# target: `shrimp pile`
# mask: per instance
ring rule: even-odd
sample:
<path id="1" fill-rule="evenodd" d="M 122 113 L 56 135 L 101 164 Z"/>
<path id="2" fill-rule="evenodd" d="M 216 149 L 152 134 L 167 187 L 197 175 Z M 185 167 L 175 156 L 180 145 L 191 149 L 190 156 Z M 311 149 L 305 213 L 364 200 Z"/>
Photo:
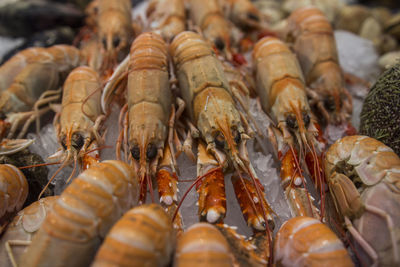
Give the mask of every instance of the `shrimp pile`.
<path id="1" fill-rule="evenodd" d="M 148 0 L 140 17 L 130 0 L 93 0 L 86 8 L 85 24 L 75 38 L 74 45 L 56 45 L 48 48 L 32 47 L 19 52 L 0 67 L 0 157 L 28 149 L 34 150 L 48 140 L 24 139 L 27 132 L 40 131 L 44 120 L 56 145 L 53 151 L 47 151 L 44 163 L 18 167 L 23 168 L 54 165 L 36 203 L 26 207 L 25 199 L 37 196 L 28 190 L 28 184 L 17 166 L 0 165 L 0 264 L 6 266 L 188 266 L 264 266 L 268 265 L 331 266 L 394 266 L 400 264 L 400 181 L 400 159 L 390 148 L 369 137 L 356 135 L 343 137 L 330 146 L 325 138 L 330 128 L 346 126 L 345 136 L 355 132 L 350 123 L 352 103 L 339 62 L 332 26 L 322 11 L 310 6 L 295 10 L 277 27 L 272 28 L 268 16 L 251 0 Z M 48 186 L 54 186 L 59 197 L 41 198 Z"/>

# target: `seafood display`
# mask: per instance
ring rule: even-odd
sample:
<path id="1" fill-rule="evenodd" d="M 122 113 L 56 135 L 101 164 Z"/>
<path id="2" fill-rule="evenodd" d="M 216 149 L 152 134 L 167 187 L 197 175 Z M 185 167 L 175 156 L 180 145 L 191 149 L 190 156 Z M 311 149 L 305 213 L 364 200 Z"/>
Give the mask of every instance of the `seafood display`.
<path id="1" fill-rule="evenodd" d="M 399 12 L 385 8 L 358 4 L 350 5 L 338 1 L 246 0 L 159 0 L 137 1 L 78 0 L 46 5 L 46 0 L 31 3 L 21 0 L 0 5 L 0 13 L 10 17 L 16 7 L 21 18 L 12 27 L 8 21 L 0 26 L 0 34 L 23 37 L 22 45 L 3 53 L 0 77 L 0 266 L 11 266 L 285 266 L 400 266 L 400 160 L 398 156 L 398 64 L 385 72 L 366 96 L 380 69 L 395 64 L 387 54 L 378 61 L 379 55 L 399 52 Z M 368 66 L 356 52 L 363 49 L 362 42 L 367 43 L 372 63 Z M 32 18 L 37 18 L 37 25 L 22 26 L 31 19 L 26 11 L 33 6 L 41 10 L 32 10 Z M 362 40 L 354 45 L 345 40 Z"/>

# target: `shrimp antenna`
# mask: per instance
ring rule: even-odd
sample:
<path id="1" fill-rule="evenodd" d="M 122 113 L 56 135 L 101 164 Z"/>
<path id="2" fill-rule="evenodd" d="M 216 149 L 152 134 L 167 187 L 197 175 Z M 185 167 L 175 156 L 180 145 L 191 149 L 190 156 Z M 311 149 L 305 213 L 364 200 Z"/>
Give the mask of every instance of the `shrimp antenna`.
<path id="1" fill-rule="evenodd" d="M 49 180 L 45 187 L 43 189 L 40 193 L 38 197 L 38 199 L 39 201 L 41 197 L 50 184 L 54 179 L 59 172 L 69 163 L 70 153 L 69 151 L 65 160 L 64 160 L 62 164 L 56 171 Z"/>
<path id="2" fill-rule="evenodd" d="M 152 203 L 155 203 L 154 196 L 154 192 L 152 182 L 151 176 L 149 174 L 148 170 L 146 170 L 146 179 L 149 185 L 149 189 L 152 201 Z"/>
<path id="3" fill-rule="evenodd" d="M 303 187 L 305 190 L 308 196 L 310 195 L 308 189 L 307 190 L 305 179 L 302 173 L 301 166 L 300 168 L 300 164 L 297 158 L 297 154 L 291 145 L 289 145 L 289 147 L 293 156 L 295 163 L 296 168 L 299 172 L 299 174 L 301 178 Z M 312 212 L 312 205 L 311 201 L 309 197 L 307 197 L 307 201 L 310 209 Z"/>
<path id="4" fill-rule="evenodd" d="M 110 149 L 113 147 L 111 146 L 105 145 L 103 146 L 102 146 L 95 148 L 92 149 L 83 153 L 83 155 L 86 155 L 92 152 L 99 151 L 105 149 Z"/>
<path id="5" fill-rule="evenodd" d="M 73 170 L 67 180 L 66 183 L 70 183 L 69 182 L 75 174 L 76 170 L 77 162 L 77 158 L 75 154 L 74 159 L 74 165 Z"/>
<path id="6" fill-rule="evenodd" d="M 21 170 L 24 169 L 37 167 L 44 166 L 57 165 L 61 163 L 61 161 L 57 161 L 59 162 L 47 163 L 42 163 L 38 164 L 30 165 L 19 167 L 17 168 Z"/>

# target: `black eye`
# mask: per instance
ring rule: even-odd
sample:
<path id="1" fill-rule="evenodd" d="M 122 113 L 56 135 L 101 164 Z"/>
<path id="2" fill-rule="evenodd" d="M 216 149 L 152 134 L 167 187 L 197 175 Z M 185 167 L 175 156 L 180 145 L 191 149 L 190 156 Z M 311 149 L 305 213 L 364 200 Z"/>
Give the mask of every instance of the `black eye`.
<path id="1" fill-rule="evenodd" d="M 131 150 L 131 154 L 134 159 L 138 161 L 140 160 L 140 150 L 138 146 L 136 144 Z"/>
<path id="2" fill-rule="evenodd" d="M 241 140 L 241 136 L 239 132 L 239 131 L 236 130 L 233 132 L 234 140 L 236 143 L 237 144 L 239 144 Z"/>
<path id="3" fill-rule="evenodd" d="M 249 19 L 256 21 L 259 21 L 259 17 L 255 14 L 251 12 L 247 13 L 248 20 Z"/>
<path id="4" fill-rule="evenodd" d="M 219 133 L 218 133 L 216 137 L 215 136 L 214 141 L 215 143 L 217 148 L 222 150 L 223 148 L 224 150 L 225 144 L 225 140 L 223 134 Z"/>
<path id="5" fill-rule="evenodd" d="M 219 37 L 217 37 L 214 41 L 214 43 L 217 49 L 219 50 L 223 50 L 225 46 L 225 42 Z"/>
<path id="6" fill-rule="evenodd" d="M 66 141 L 66 137 L 64 136 L 61 141 L 61 144 L 64 150 L 67 150 Z"/>
<path id="7" fill-rule="evenodd" d="M 326 98 L 324 101 L 324 105 L 326 109 L 326 110 L 331 112 L 335 110 L 336 106 L 335 108 L 335 102 L 333 98 Z"/>
<path id="8" fill-rule="evenodd" d="M 292 129 L 296 129 L 298 127 L 297 124 L 296 117 L 293 115 L 288 115 L 286 119 L 286 123 L 288 127 Z"/>
<path id="9" fill-rule="evenodd" d="M 116 35 L 113 39 L 113 47 L 116 48 L 119 46 L 120 42 L 120 38 L 117 36 Z"/>
<path id="10" fill-rule="evenodd" d="M 151 144 L 150 143 L 147 147 L 146 154 L 147 159 L 150 160 L 154 159 L 156 157 L 157 153 L 157 147 L 155 145 Z"/>
<path id="11" fill-rule="evenodd" d="M 84 143 L 84 138 L 79 134 L 73 134 L 71 139 L 72 145 L 75 149 L 79 151 L 83 147 Z"/>
<path id="12" fill-rule="evenodd" d="M 105 36 L 102 40 L 102 42 L 104 49 L 107 49 L 107 42 Z"/>
<path id="13" fill-rule="evenodd" d="M 303 113 L 303 120 L 306 128 L 308 128 L 310 121 L 310 116 L 309 115 L 305 113 L 304 115 Z"/>

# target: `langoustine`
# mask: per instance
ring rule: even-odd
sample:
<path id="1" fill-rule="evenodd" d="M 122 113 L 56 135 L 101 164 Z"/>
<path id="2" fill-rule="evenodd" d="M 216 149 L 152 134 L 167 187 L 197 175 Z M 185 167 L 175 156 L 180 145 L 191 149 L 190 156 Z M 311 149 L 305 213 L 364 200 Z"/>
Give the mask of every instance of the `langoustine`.
<path id="1" fill-rule="evenodd" d="M 74 162 L 74 171 L 76 167 L 77 160 L 79 160 L 83 170 L 87 168 L 92 164 L 98 162 L 99 156 L 97 149 L 102 140 L 100 133 L 101 123 L 104 117 L 101 112 L 100 100 L 101 94 L 99 90 L 100 86 L 100 79 L 97 73 L 91 68 L 84 65 L 73 70 L 67 78 L 64 84 L 62 102 L 54 121 L 56 132 L 61 148 L 53 155 L 49 157 L 52 160 L 60 160 L 62 164 L 57 172 L 49 179 L 49 184 L 60 170 L 72 162 Z M 75 174 L 72 171 L 70 178 Z M 93 150 L 95 151 L 88 153 Z M 45 187 L 42 192 L 46 189 Z"/>
<path id="2" fill-rule="evenodd" d="M 4 267 L 12 266 L 17 267 L 20 258 L 30 244 L 33 237 L 43 222 L 54 203 L 58 198 L 58 196 L 51 196 L 39 200 L 26 207 L 17 214 L 7 227 L 1 238 L 0 243 L 1 250 L 0 251 L 0 265 Z"/>
<path id="3" fill-rule="evenodd" d="M 175 37 L 171 45 L 171 51 L 182 96 L 188 107 L 188 112 L 192 121 L 200 133 L 192 132 L 193 137 L 200 137 L 205 143 L 205 149 L 199 148 L 199 152 L 203 151 L 211 154 L 198 163 L 198 170 L 203 169 L 204 174 L 200 176 L 196 181 L 200 183 L 200 194 L 214 191 L 223 192 L 224 183 L 222 178 L 219 183 L 212 183 L 208 186 L 201 185 L 201 179 L 208 180 L 207 176 L 213 176 L 222 169 L 226 170 L 228 166 L 233 166 L 242 180 L 251 178 L 251 182 L 254 186 L 258 199 L 264 199 L 260 183 L 248 158 L 245 142 L 249 137 L 246 133 L 240 113 L 236 108 L 230 91 L 230 87 L 224 75 L 223 68 L 221 64 L 215 56 L 212 49 L 200 35 L 192 32 L 184 32 Z M 210 194 L 206 199 L 203 213 L 202 217 L 211 218 L 210 222 L 220 222 L 225 215 L 226 208 L 220 194 L 214 195 Z M 266 202 L 260 200 L 261 206 L 261 212 L 255 212 L 256 216 L 248 219 L 248 223 L 253 229 L 262 230 L 269 229 L 267 223 L 273 224 L 269 206 L 265 206 Z M 255 208 L 252 197 L 245 205 L 249 205 L 249 209 Z M 246 185 L 244 189 L 248 193 Z M 200 140 L 199 146 L 203 145 Z M 215 157 L 216 161 L 211 158 Z"/>
<path id="4" fill-rule="evenodd" d="M 231 46 L 231 28 L 228 22 L 225 18 L 219 5 L 218 4 L 217 0 L 210 0 L 206 1 L 196 0 L 191 0 L 189 1 L 190 16 L 196 26 L 197 25 L 199 27 L 206 40 L 208 40 L 214 47 L 220 51 L 225 52 L 225 54 L 229 53 Z"/>
<path id="5" fill-rule="evenodd" d="M 343 74 L 339 64 L 338 55 L 332 27 L 325 15 L 317 7 L 304 7 L 296 10 L 289 16 L 286 37 L 287 41 L 293 44 L 293 48 L 298 58 L 304 74 L 306 83 L 309 88 L 307 93 L 311 100 L 310 101 L 311 106 L 316 108 L 323 116 L 322 121 L 326 123 L 343 124 L 346 128 L 347 132 L 351 133 L 356 132 L 349 121 L 352 113 L 352 99 L 346 88 L 345 89 Z"/>
<path id="6" fill-rule="evenodd" d="M 302 160 L 310 160 L 309 171 L 314 179 L 315 185 L 319 190 L 324 204 L 325 183 L 320 158 L 325 145 L 324 140 L 319 139 L 318 125 L 314 119 L 308 104 L 304 80 L 299 64 L 295 56 L 285 44 L 277 38 L 266 37 L 257 42 L 253 52 L 258 92 L 263 110 L 271 116 L 276 125 L 269 128 L 269 134 L 281 164 L 281 176 L 283 187 L 293 213 L 297 216 L 318 217 L 317 211 L 305 186 L 305 181 L 302 168 Z"/>
<path id="7" fill-rule="evenodd" d="M 346 266 L 350 267 L 354 265 L 346 249 L 340 239 L 324 224 L 314 218 L 299 216 L 286 221 L 279 230 L 276 236 L 274 244 L 274 263 L 278 266 Z"/>
<path id="8" fill-rule="evenodd" d="M 18 138 L 22 138 L 25 134 L 29 126 L 35 119 L 38 121 L 40 116 L 50 110 L 49 103 L 56 100 L 60 97 L 60 93 L 59 86 L 69 72 L 75 67 L 81 64 L 83 60 L 78 49 L 74 47 L 66 45 L 56 45 L 49 48 L 30 48 L 19 53 L 4 64 L 1 69 L 2 76 L 9 74 L 11 79 L 5 83 L 3 90 L 0 94 L 0 107 L 2 120 L 1 136 L 13 137 L 23 122 L 22 130 L 18 133 Z M 12 153 L 26 147 L 18 143 L 14 146 L 5 147 L 0 154 Z"/>
<path id="9" fill-rule="evenodd" d="M 174 148 L 170 138 L 176 117 L 181 113 L 180 108 L 175 112 L 172 100 L 172 93 L 169 86 L 168 58 L 167 45 L 160 35 L 151 32 L 139 35 L 132 44 L 130 56 L 122 62 L 111 79 L 115 80 L 124 80 L 128 71 L 126 90 L 127 103 L 121 111 L 120 117 L 122 126 L 117 147 L 117 158 L 120 158 L 120 149 L 124 148 L 126 160 L 130 161 L 136 173 L 140 176 L 141 191 L 141 201 L 145 202 L 148 186 L 153 199 L 153 187 L 152 178 L 156 177 L 161 204 L 167 208 L 172 215 L 176 208 L 177 196 L 177 180 Z M 107 109 L 112 93 L 120 85 L 109 83 L 103 93 L 103 108 Z M 121 87 L 125 89 L 125 84 Z"/>
<path id="10" fill-rule="evenodd" d="M 375 139 L 365 136 L 359 136 L 355 135 L 342 138 L 336 141 L 327 151 L 325 159 L 325 172 L 331 194 L 335 202 L 336 209 L 344 218 L 346 226 L 358 246 L 362 261 L 366 260 L 368 265 L 378 266 L 389 266 L 400 265 L 400 239 L 398 234 L 400 222 L 400 159 L 391 149 Z"/>
<path id="11" fill-rule="evenodd" d="M 107 235 L 96 256 L 91 266 L 95 267 L 104 266 L 167 266 L 171 260 L 172 252 L 175 246 L 175 233 L 170 218 L 160 205 L 154 204 L 146 204 L 134 208 L 126 212 L 122 218 L 116 222 Z"/>
<path id="12" fill-rule="evenodd" d="M 138 203 L 139 193 L 139 181 L 135 174 L 125 162 L 110 160 L 96 164 L 79 175 L 64 191 L 56 202 L 33 239 L 31 244 L 21 258 L 20 266 L 87 266 L 91 262 L 102 239 L 114 223 L 121 217 L 124 212 Z"/>
<path id="13" fill-rule="evenodd" d="M 207 223 L 197 223 L 189 228 L 182 234 L 178 240 L 177 245 L 174 263 L 174 266 L 218 266 L 234 266 L 234 259 L 227 242 L 223 235 L 218 230 L 215 226 Z"/>
<path id="14" fill-rule="evenodd" d="M 8 164 L 0 164 L 0 233 L 7 224 L 9 219 L 17 212 L 21 209 L 28 195 L 29 190 L 27 181 L 23 173 L 16 167 L 12 165 Z"/>
<path id="15" fill-rule="evenodd" d="M 130 0 L 115 0 L 111 1 L 107 0 L 98 0 L 98 14 L 97 18 L 98 38 L 103 47 L 103 51 L 104 55 L 103 59 L 102 70 L 107 71 L 114 68 L 118 61 L 122 60 L 128 52 L 130 43 L 134 35 L 132 23 L 131 12 L 132 7 Z"/>
<path id="16" fill-rule="evenodd" d="M 224 12 L 226 17 L 228 18 L 239 27 L 245 30 L 252 29 L 259 29 L 261 26 L 261 14 L 258 10 L 250 0 L 217 0 L 221 8 Z"/>
<path id="17" fill-rule="evenodd" d="M 152 30 L 159 34 L 168 42 L 172 40 L 175 36 L 186 29 L 186 16 L 185 11 L 184 0 L 151 0 L 146 11 L 146 13 L 149 21 L 149 25 Z"/>

